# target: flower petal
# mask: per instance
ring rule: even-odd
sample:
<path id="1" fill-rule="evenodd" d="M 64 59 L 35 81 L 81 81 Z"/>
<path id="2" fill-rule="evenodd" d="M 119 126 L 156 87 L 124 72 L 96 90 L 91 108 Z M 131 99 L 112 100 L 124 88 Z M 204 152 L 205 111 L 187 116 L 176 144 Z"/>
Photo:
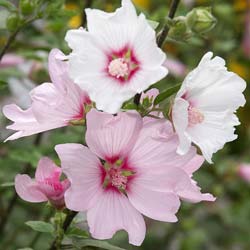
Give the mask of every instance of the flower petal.
<path id="1" fill-rule="evenodd" d="M 234 126 L 239 124 L 238 118 L 230 112 L 204 112 L 205 120 L 203 123 L 197 125 L 192 128 L 188 129 L 187 132 L 194 143 L 199 146 L 205 159 L 210 163 L 212 163 L 212 155 L 224 146 L 226 142 L 234 141 L 238 137 L 234 133 L 235 129 Z"/>
<path id="2" fill-rule="evenodd" d="M 187 153 L 191 146 L 191 140 L 185 132 L 188 126 L 188 111 L 189 103 L 183 99 L 181 98 L 176 98 L 172 109 L 172 117 L 174 126 L 179 138 L 179 145 L 177 151 L 178 154 L 183 155 Z"/>
<path id="3" fill-rule="evenodd" d="M 41 181 L 41 182 L 48 178 L 52 178 L 55 174 L 55 172 L 58 177 L 58 182 L 62 171 L 61 168 L 56 165 L 51 159 L 47 157 L 44 157 L 40 159 L 36 170 L 35 177 L 36 181 Z"/>
<path id="4" fill-rule="evenodd" d="M 142 216 L 130 203 L 126 196 L 112 189 L 103 191 L 103 192 L 98 201 L 93 207 L 88 210 L 87 214 L 87 218 L 91 233 L 92 237 L 99 239 L 107 239 L 111 238 L 116 232 L 123 229 L 127 231 L 129 236 L 129 243 L 135 245 L 140 246 L 145 237 L 146 228 L 144 220 Z"/>
<path id="5" fill-rule="evenodd" d="M 162 221 L 171 222 L 176 222 L 178 218 L 174 215 L 179 210 L 180 202 L 178 197 L 174 192 L 169 192 L 155 191 L 150 188 L 150 183 L 148 186 L 144 185 L 138 179 L 134 179 L 131 184 L 129 182 L 129 187 L 127 193 L 129 200 L 136 209 L 146 216 L 153 219 Z"/>
<path id="6" fill-rule="evenodd" d="M 182 156 L 177 154 L 176 151 L 178 143 L 178 139 L 176 135 L 173 131 L 172 126 L 169 122 L 164 119 L 152 119 L 151 123 L 147 121 L 140 133 L 138 139 L 135 144 L 133 149 L 129 154 L 128 160 L 128 164 L 136 168 L 136 171 L 142 172 L 146 169 L 156 169 L 159 167 L 179 167 L 184 166 L 187 162 L 193 158 L 196 153 L 195 147 L 191 147 L 191 148 L 186 155 Z"/>
<path id="7" fill-rule="evenodd" d="M 69 144 L 65 144 L 57 145 L 55 149 L 61 161 L 62 170 L 66 175 L 70 181 L 71 185 L 65 193 L 65 201 L 67 208 L 76 211 L 84 211 L 92 207 L 99 198 L 102 191 L 102 177 L 101 164 L 98 158 L 86 147 L 80 144 L 67 143 Z"/>
<path id="8" fill-rule="evenodd" d="M 93 152 L 101 158 L 107 160 L 117 160 L 117 157 L 124 158 L 133 146 L 137 138 L 137 136 L 142 126 L 142 120 L 139 114 L 135 112 L 121 112 L 114 116 L 103 112 L 99 112 L 93 109 L 87 114 L 87 124 L 86 141 L 91 151 Z"/>
<path id="9" fill-rule="evenodd" d="M 38 187 L 36 183 L 27 175 L 22 175 L 18 174 L 15 178 L 15 188 L 18 195 L 24 200 L 30 202 L 43 202 L 48 200 L 44 193 L 41 192 Z"/>

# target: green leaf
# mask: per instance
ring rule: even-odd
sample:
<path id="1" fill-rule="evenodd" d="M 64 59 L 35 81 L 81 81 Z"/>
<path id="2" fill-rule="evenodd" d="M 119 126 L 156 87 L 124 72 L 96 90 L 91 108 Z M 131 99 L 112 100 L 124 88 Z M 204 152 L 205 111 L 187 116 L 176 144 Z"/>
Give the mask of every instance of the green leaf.
<path id="1" fill-rule="evenodd" d="M 125 103 L 122 108 L 126 110 L 137 110 L 137 108 L 138 108 L 136 104 L 132 103 Z"/>
<path id="2" fill-rule="evenodd" d="M 78 249 L 82 249 L 86 247 L 96 247 L 101 249 L 112 250 L 125 250 L 125 249 L 112 245 L 109 243 L 105 241 L 89 239 L 80 239 L 82 240 L 77 239 L 73 239 L 73 243 Z"/>
<path id="3" fill-rule="evenodd" d="M 2 183 L 0 186 L 3 187 L 13 187 L 15 185 L 14 182 L 5 182 L 7 183 Z"/>
<path id="4" fill-rule="evenodd" d="M 159 94 L 155 99 L 154 101 L 154 105 L 156 105 L 160 103 L 172 95 L 176 93 L 177 93 L 181 86 L 181 84 L 177 84 L 179 85 L 176 85 Z"/>
<path id="5" fill-rule="evenodd" d="M 0 6 L 4 7 L 11 11 L 15 11 L 16 10 L 16 6 L 12 3 L 10 2 L 12 1 L 6 0 L 0 0 Z"/>
<path id="6" fill-rule="evenodd" d="M 29 221 L 25 223 L 27 225 L 33 229 L 35 231 L 47 233 L 52 233 L 54 232 L 54 228 L 52 224 L 46 222 L 40 221 Z"/>
<path id="7" fill-rule="evenodd" d="M 67 236 L 72 237 L 87 238 L 89 238 L 89 236 L 88 232 L 80 229 L 81 228 L 72 227 L 68 229 L 66 233 Z"/>

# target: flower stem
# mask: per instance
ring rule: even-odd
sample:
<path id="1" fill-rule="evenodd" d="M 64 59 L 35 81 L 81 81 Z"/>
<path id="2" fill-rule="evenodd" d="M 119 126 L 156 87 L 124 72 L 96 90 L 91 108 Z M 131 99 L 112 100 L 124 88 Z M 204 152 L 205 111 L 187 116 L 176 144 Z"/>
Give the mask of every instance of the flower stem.
<path id="1" fill-rule="evenodd" d="M 26 25 L 31 23 L 32 22 L 38 18 L 33 18 L 29 20 L 27 20 L 27 21 L 23 23 L 24 24 L 20 26 L 12 33 L 11 33 L 3 48 L 0 53 L 0 61 L 1 61 L 3 57 L 11 45 L 14 41 L 17 35 Z"/>
<path id="2" fill-rule="evenodd" d="M 164 27 L 158 36 L 157 41 L 158 46 L 161 47 L 163 46 L 169 31 L 169 28 L 167 24 L 166 23 Z M 171 19 L 173 19 L 175 15 L 178 5 L 180 2 L 180 0 L 172 0 L 171 3 L 168 16 Z"/>
<path id="3" fill-rule="evenodd" d="M 56 238 L 52 243 L 50 250 L 60 250 L 61 248 L 61 242 L 63 239 L 64 234 L 67 230 L 74 218 L 77 214 L 77 212 L 68 210 L 68 213 L 63 223 L 60 224 L 60 229 L 56 228 L 59 230 Z"/>
<path id="4" fill-rule="evenodd" d="M 169 31 L 169 28 L 167 24 L 166 23 L 164 27 L 158 36 L 157 39 L 157 45 L 161 48 L 163 46 Z M 177 9 L 178 5 L 180 2 L 180 0 L 172 0 L 171 3 L 168 16 L 169 18 L 173 19 Z M 134 104 L 139 105 L 141 96 L 142 93 L 139 93 L 135 95 L 134 100 Z"/>

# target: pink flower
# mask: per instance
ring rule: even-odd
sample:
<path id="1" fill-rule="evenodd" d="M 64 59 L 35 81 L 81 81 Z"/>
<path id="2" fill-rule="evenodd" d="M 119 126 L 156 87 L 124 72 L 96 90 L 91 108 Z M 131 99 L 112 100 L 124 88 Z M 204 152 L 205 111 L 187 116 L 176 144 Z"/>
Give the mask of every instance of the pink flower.
<path id="1" fill-rule="evenodd" d="M 24 59 L 20 56 L 13 54 L 6 54 L 6 56 L 5 54 L 0 62 L 0 68 L 12 67 L 20 64 L 24 62 Z"/>
<path id="2" fill-rule="evenodd" d="M 142 214 L 153 219 L 168 222 L 176 222 L 177 218 L 175 215 L 180 205 L 180 198 L 194 202 L 205 200 L 215 200 L 210 194 L 201 194 L 199 189 L 191 178 L 192 173 L 199 168 L 203 161 L 202 157 L 196 155 L 194 147 L 183 157 L 176 154 L 178 139 L 174 134 L 170 123 L 163 119 L 159 120 L 152 120 L 143 125 L 143 120 L 137 112 L 129 112 L 119 113 L 115 116 L 92 110 L 87 115 L 87 125 L 86 140 L 88 147 L 78 144 L 67 144 L 57 145 L 55 148 L 61 160 L 63 172 L 68 176 L 72 186 L 65 192 L 65 203 L 69 209 L 77 211 L 87 211 L 87 220 L 93 237 L 99 239 L 109 239 L 119 230 L 123 229 L 128 232 L 130 244 L 140 245 L 145 237 L 145 224 Z"/>
<path id="3" fill-rule="evenodd" d="M 49 59 L 49 71 L 51 79 L 53 83 L 45 83 L 33 89 L 30 94 L 32 101 L 31 107 L 26 110 L 23 110 L 14 104 L 4 106 L 3 112 L 6 117 L 14 122 L 14 123 L 6 128 L 18 131 L 5 140 L 13 140 L 22 137 L 69 125 L 71 121 L 83 119 L 85 115 L 84 109 L 84 105 L 90 102 L 86 92 L 82 91 L 77 85 L 72 82 L 68 76 L 68 66 L 66 62 L 62 61 L 65 57 L 63 53 L 56 49 L 54 49 L 50 52 Z"/>
<path id="4" fill-rule="evenodd" d="M 66 179 L 60 182 L 60 178 L 62 171 L 57 165 L 55 165 L 53 161 L 46 157 L 40 159 L 37 167 L 34 180 L 29 177 L 28 175 L 24 174 L 23 175 L 19 174 L 15 177 L 15 188 L 18 195 L 24 200 L 30 202 L 41 202 L 50 201 L 51 204 L 57 208 L 60 209 L 64 207 L 64 194 L 70 185 L 70 182 Z"/>
<path id="5" fill-rule="evenodd" d="M 250 164 L 240 164 L 238 169 L 238 173 L 240 177 L 244 180 L 248 182 L 250 182 Z"/>

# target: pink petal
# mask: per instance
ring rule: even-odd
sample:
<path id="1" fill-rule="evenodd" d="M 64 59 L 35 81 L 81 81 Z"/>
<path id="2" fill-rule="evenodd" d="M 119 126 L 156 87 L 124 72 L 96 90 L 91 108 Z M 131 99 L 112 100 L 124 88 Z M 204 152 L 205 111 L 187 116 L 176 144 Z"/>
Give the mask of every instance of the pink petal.
<path id="1" fill-rule="evenodd" d="M 86 147 L 80 144 L 70 144 L 65 144 L 57 145 L 55 149 L 61 161 L 61 164 L 63 171 L 71 182 L 71 186 L 67 190 L 65 194 L 65 202 L 67 207 L 72 210 L 79 211 L 84 211 L 91 207 L 99 198 L 102 191 L 102 177 L 101 164 L 98 158 Z"/>
<path id="2" fill-rule="evenodd" d="M 35 117 L 31 108 L 27 109 L 28 110 L 23 110 L 16 105 L 14 104 L 10 104 L 12 105 L 8 105 L 4 106 L 3 111 L 4 115 L 9 119 L 13 121 L 14 123 L 6 127 L 9 129 L 17 131 L 17 132 L 12 135 L 4 141 L 13 140 L 23 137 L 35 134 L 52 129 L 64 126 L 66 125 L 65 122 L 59 121 L 49 121 L 49 120 L 45 123 L 39 124 L 41 123 L 38 123 Z"/>
<path id="3" fill-rule="evenodd" d="M 36 183 L 27 175 L 22 175 L 18 174 L 15 178 L 15 188 L 18 195 L 24 200 L 30 202 L 43 202 L 48 200 L 46 196 L 40 191 Z"/>
<path id="4" fill-rule="evenodd" d="M 145 187 L 153 191 L 158 192 L 173 193 L 177 195 L 182 199 L 193 203 L 203 201 L 201 200 L 209 201 L 213 201 L 216 199 L 210 194 L 202 194 L 197 186 L 196 182 L 192 180 L 191 176 L 188 175 L 183 169 L 176 167 L 170 167 L 166 168 L 164 166 L 156 168 L 148 169 L 142 173 L 138 174 L 138 177 L 133 180 L 138 185 Z M 129 191 L 133 192 L 133 185 L 130 189 L 129 185 Z"/>
<path id="5" fill-rule="evenodd" d="M 141 183 L 135 179 L 129 186 L 128 192 L 127 192 L 129 200 L 136 209 L 146 216 L 156 220 L 164 221 L 169 222 L 176 222 L 178 218 L 174 215 L 179 210 L 180 202 L 178 196 L 174 193 L 169 192 L 155 191 L 151 189 L 150 185 L 144 185 L 142 181 Z"/>
<path id="6" fill-rule="evenodd" d="M 24 62 L 24 58 L 22 58 L 22 57 L 15 54 L 5 54 L 0 62 L 0 68 L 11 67 L 18 65 Z"/>
<path id="7" fill-rule="evenodd" d="M 135 167 L 139 171 L 146 169 L 150 169 L 160 167 L 179 167 L 183 166 L 195 156 L 196 152 L 195 148 L 193 146 L 190 150 L 185 156 L 181 156 L 176 153 L 178 143 L 178 139 L 176 135 L 173 131 L 171 124 L 164 119 L 157 120 L 155 119 L 150 122 L 146 122 L 143 127 L 141 131 L 134 147 L 130 153 L 129 152 L 128 163 L 129 165 Z"/>
<path id="8" fill-rule="evenodd" d="M 51 80 L 56 86 L 57 87 L 63 91 L 65 91 L 65 80 L 69 80 L 68 79 L 64 79 L 66 78 L 64 77 L 68 75 L 68 65 L 66 61 L 63 61 L 67 58 L 66 57 L 59 49 L 52 49 L 49 55 L 48 62 L 49 73 Z"/>
<path id="9" fill-rule="evenodd" d="M 47 178 L 52 178 L 53 176 L 57 177 L 57 180 L 58 182 L 62 171 L 60 167 L 59 167 L 50 159 L 46 157 L 42 157 L 39 162 L 36 170 L 35 177 L 36 181 L 43 181 Z"/>
<path id="10" fill-rule="evenodd" d="M 128 152 L 133 146 L 136 140 L 142 126 L 142 120 L 139 114 L 135 112 L 120 112 L 115 116 L 103 112 L 99 112 L 93 109 L 87 114 L 87 124 L 86 141 L 91 151 L 103 159 L 112 161 L 120 158 L 125 157 Z"/>
<path id="11" fill-rule="evenodd" d="M 129 243 L 135 245 L 140 246 L 145 237 L 146 228 L 144 220 L 142 216 L 130 203 L 126 196 L 116 191 L 110 189 L 103 192 L 97 203 L 91 208 L 87 211 L 87 218 L 90 229 L 90 232 L 93 237 L 99 239 L 110 239 L 118 231 L 123 229 L 128 232 L 129 238 Z"/>
<path id="12" fill-rule="evenodd" d="M 240 164 L 238 168 L 238 173 L 240 177 L 244 180 L 248 182 L 250 182 L 250 165 L 247 163 L 243 164 Z"/>
<path id="13" fill-rule="evenodd" d="M 186 163 L 188 164 L 183 165 L 182 168 L 187 174 L 192 175 L 195 171 L 199 169 L 204 162 L 205 158 L 199 155 L 197 155 L 195 156 L 188 162 Z"/>
<path id="14" fill-rule="evenodd" d="M 147 96 L 150 100 L 151 98 L 154 102 L 155 97 L 158 95 L 159 95 L 159 90 L 157 88 L 153 88 L 147 91 L 148 92 L 143 92 L 141 96 L 141 100 L 145 99 Z"/>

